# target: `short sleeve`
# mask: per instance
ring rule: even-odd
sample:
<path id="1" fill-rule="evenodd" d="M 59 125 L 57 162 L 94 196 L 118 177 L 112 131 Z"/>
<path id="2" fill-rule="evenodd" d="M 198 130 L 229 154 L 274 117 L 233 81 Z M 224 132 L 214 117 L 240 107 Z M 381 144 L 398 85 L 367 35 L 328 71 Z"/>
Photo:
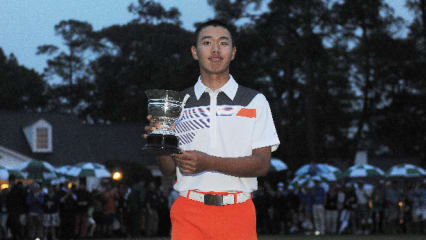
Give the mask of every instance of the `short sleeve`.
<path id="1" fill-rule="evenodd" d="M 256 120 L 254 125 L 253 134 L 252 145 L 252 149 L 260 148 L 264 147 L 271 146 L 271 151 L 275 151 L 278 147 L 280 143 L 276 130 L 273 119 L 271 111 L 269 104 L 267 100 L 263 94 L 259 94 L 253 99 L 253 103 L 256 108 Z"/>

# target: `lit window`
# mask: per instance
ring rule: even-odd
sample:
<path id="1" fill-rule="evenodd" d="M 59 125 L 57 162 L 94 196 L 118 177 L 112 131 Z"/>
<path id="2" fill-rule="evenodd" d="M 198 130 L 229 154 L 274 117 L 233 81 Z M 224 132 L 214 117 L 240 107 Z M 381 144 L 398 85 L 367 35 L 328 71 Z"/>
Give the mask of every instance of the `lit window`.
<path id="1" fill-rule="evenodd" d="M 48 128 L 42 127 L 36 129 L 36 148 L 39 149 L 48 149 Z"/>

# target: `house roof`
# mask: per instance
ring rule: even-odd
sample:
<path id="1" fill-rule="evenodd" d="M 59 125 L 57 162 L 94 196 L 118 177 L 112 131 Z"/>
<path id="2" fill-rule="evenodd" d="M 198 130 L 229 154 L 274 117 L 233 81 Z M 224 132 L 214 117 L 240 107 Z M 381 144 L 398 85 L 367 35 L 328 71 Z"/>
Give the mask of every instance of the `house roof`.
<path id="1" fill-rule="evenodd" d="M 46 161 L 55 166 L 69 165 L 86 161 L 102 163 L 111 160 L 142 161 L 145 166 L 156 165 L 156 161 L 152 155 L 141 150 L 145 142 L 142 136 L 144 132 L 144 128 L 143 123 L 138 124 L 134 123 L 126 124 L 94 125 L 84 124 L 80 119 L 73 115 L 54 113 L 36 113 L 18 112 L 0 111 L 0 145 L 12 150 L 23 154 L 35 159 Z M 44 119 L 52 125 L 53 152 L 49 153 L 34 153 L 33 154 L 22 129 L 41 119 Z"/>

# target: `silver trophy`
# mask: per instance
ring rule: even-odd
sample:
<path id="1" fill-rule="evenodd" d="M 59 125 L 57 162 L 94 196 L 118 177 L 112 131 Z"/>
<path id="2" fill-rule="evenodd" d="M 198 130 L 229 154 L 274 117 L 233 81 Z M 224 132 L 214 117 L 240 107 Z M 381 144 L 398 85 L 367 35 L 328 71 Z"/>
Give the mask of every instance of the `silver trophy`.
<path id="1" fill-rule="evenodd" d="M 180 153 L 178 137 L 173 132 L 172 126 L 180 116 L 183 110 L 186 100 L 190 96 L 184 93 L 170 90 L 152 89 L 151 90 L 144 91 L 148 98 L 148 114 L 152 116 L 153 121 L 157 124 L 160 123 L 161 127 L 155 130 L 147 136 L 147 143 L 144 145 L 143 150 L 151 151 L 160 154 Z"/>

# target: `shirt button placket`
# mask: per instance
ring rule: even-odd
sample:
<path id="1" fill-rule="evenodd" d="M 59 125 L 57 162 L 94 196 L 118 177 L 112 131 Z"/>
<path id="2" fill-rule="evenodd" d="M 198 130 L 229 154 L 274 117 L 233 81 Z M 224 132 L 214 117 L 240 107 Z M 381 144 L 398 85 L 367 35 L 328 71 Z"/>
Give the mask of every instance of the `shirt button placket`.
<path id="1" fill-rule="evenodd" d="M 210 99 L 210 123 L 211 127 L 210 128 L 211 144 L 211 148 L 214 149 L 216 148 L 217 144 L 217 117 L 216 113 L 217 105 L 217 99 L 218 91 L 211 91 L 210 89 L 209 93 Z"/>

